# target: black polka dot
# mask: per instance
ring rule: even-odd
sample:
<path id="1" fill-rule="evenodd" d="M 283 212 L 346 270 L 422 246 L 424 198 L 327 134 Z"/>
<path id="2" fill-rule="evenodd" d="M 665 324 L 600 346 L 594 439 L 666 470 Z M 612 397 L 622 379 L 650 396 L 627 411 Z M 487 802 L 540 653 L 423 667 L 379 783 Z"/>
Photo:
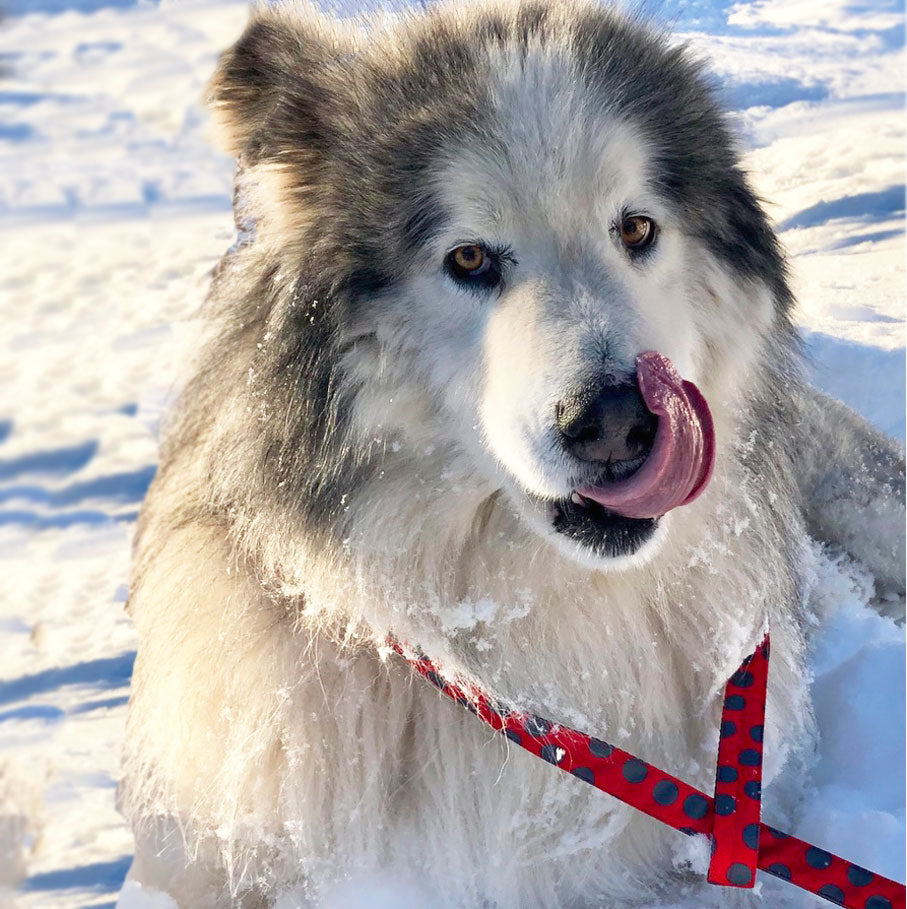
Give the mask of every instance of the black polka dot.
<path id="1" fill-rule="evenodd" d="M 718 795 L 715 800 L 715 813 L 720 816 L 727 816 L 733 814 L 736 809 L 736 801 L 734 797 L 729 795 Z"/>
<path id="2" fill-rule="evenodd" d="M 751 767 L 759 766 L 761 763 L 761 756 L 758 750 L 754 749 L 744 749 L 739 756 L 739 763 L 744 766 Z"/>
<path id="3" fill-rule="evenodd" d="M 501 703 L 488 701 L 486 705 L 489 711 L 495 714 L 499 717 L 503 719 L 509 716 L 511 712 L 505 705 Z"/>
<path id="4" fill-rule="evenodd" d="M 676 784 L 670 781 L 665 780 L 657 783 L 653 790 L 653 797 L 656 802 L 661 805 L 669 805 L 674 803 L 678 796 L 678 788 Z"/>
<path id="5" fill-rule="evenodd" d="M 508 739 L 518 745 L 522 745 L 522 739 L 519 733 L 512 730 L 505 730 L 505 734 Z"/>
<path id="6" fill-rule="evenodd" d="M 855 865 L 851 865 L 848 869 L 847 876 L 850 883 L 855 886 L 866 886 L 874 880 L 874 873 Z"/>
<path id="7" fill-rule="evenodd" d="M 551 730 L 551 723 L 541 717 L 532 715 L 526 720 L 526 729 L 533 737 L 542 737 L 548 735 Z"/>
<path id="8" fill-rule="evenodd" d="M 746 705 L 745 698 L 741 695 L 730 695 L 726 697 L 724 705 L 726 710 L 739 711 L 744 709 Z"/>
<path id="9" fill-rule="evenodd" d="M 766 828 L 774 838 L 779 839 L 785 839 L 789 838 L 789 834 L 783 832 L 775 828 L 770 826 L 766 826 Z"/>
<path id="10" fill-rule="evenodd" d="M 439 689 L 443 690 L 446 686 L 445 682 L 438 673 L 430 669 L 426 674 L 426 678 Z"/>
<path id="11" fill-rule="evenodd" d="M 689 836 L 698 835 L 699 831 L 695 830 L 694 828 L 686 827 L 678 828 L 680 832 L 684 834 Z"/>
<path id="12" fill-rule="evenodd" d="M 723 739 L 734 735 L 737 730 L 736 724 L 732 721 L 722 721 L 720 728 L 720 737 Z"/>
<path id="13" fill-rule="evenodd" d="M 765 869 L 767 872 L 779 878 L 789 881 L 791 880 L 791 873 L 789 868 L 785 864 L 779 863 L 774 863 Z"/>
<path id="14" fill-rule="evenodd" d="M 819 895 L 839 905 L 844 905 L 844 893 L 838 886 L 831 884 L 824 885 L 817 891 Z"/>
<path id="15" fill-rule="evenodd" d="M 762 651 L 765 659 L 768 660 L 770 657 L 770 643 L 766 642 L 762 647 Z"/>
<path id="16" fill-rule="evenodd" d="M 594 775 L 591 769 L 584 767 L 577 767 L 571 771 L 573 775 L 587 783 L 594 784 Z"/>
<path id="17" fill-rule="evenodd" d="M 886 898 L 881 896 L 875 895 L 866 900 L 865 909 L 892 909 L 892 903 Z"/>
<path id="18" fill-rule="evenodd" d="M 764 731 L 764 727 L 762 724 L 751 727 L 750 732 L 750 736 L 752 740 L 759 743 L 763 742 Z"/>
<path id="19" fill-rule="evenodd" d="M 683 810 L 686 815 L 692 819 L 700 819 L 705 816 L 708 810 L 708 802 L 706 798 L 699 794 L 691 794 L 684 799 Z"/>
<path id="20" fill-rule="evenodd" d="M 737 769 L 729 765 L 718 768 L 717 778 L 719 782 L 724 782 L 728 783 L 737 781 L 739 775 Z"/>
<path id="21" fill-rule="evenodd" d="M 751 869 L 746 865 L 742 863 L 734 863 L 728 868 L 727 875 L 727 880 L 733 884 L 740 886 L 744 886 L 750 883 L 752 876 Z"/>
<path id="22" fill-rule="evenodd" d="M 832 861 L 831 854 L 821 849 L 814 847 L 809 847 L 806 852 L 806 861 L 812 868 L 819 869 L 823 869 L 828 868 Z"/>
<path id="23" fill-rule="evenodd" d="M 761 800 L 761 785 L 759 781 L 751 781 L 744 784 L 744 791 L 747 796 L 755 800 Z"/>
<path id="24" fill-rule="evenodd" d="M 540 751 L 540 757 L 550 763 L 554 764 L 558 764 L 564 755 L 564 750 L 557 746 L 548 744 L 543 746 Z"/>
<path id="25" fill-rule="evenodd" d="M 613 748 L 610 744 L 595 738 L 590 738 L 588 744 L 590 752 L 597 757 L 604 758 L 610 757 L 613 752 Z"/>
<path id="26" fill-rule="evenodd" d="M 757 850 L 759 845 L 760 827 L 759 823 L 752 823 L 745 826 L 742 832 L 743 841 L 746 846 L 751 849 Z"/>
<path id="27" fill-rule="evenodd" d="M 631 783 L 638 783 L 643 781 L 646 777 L 648 773 L 648 768 L 646 764 L 638 759 L 634 758 L 629 758 L 623 766 L 622 771 L 624 778 Z"/>
<path id="28" fill-rule="evenodd" d="M 746 670 L 740 670 L 731 677 L 731 683 L 737 687 L 746 688 L 751 687 L 754 681 L 754 677 L 752 673 Z"/>

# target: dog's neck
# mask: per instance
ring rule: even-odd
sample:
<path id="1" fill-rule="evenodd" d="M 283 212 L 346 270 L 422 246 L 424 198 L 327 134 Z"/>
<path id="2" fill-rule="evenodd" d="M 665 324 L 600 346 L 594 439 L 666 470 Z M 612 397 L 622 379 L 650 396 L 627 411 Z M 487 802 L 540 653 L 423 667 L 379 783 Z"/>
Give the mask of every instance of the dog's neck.
<path id="1" fill-rule="evenodd" d="M 351 561 L 339 572 L 346 580 L 338 591 L 335 563 L 322 598 L 354 606 L 355 619 L 377 641 L 390 631 L 508 700 L 584 728 L 621 728 L 632 742 L 634 724 L 675 725 L 677 710 L 701 709 L 702 697 L 718 693 L 731 672 L 763 632 L 778 586 L 760 580 L 762 565 L 780 563 L 763 509 L 752 507 L 738 471 L 723 469 L 702 500 L 671 515 L 665 542 L 652 560 L 613 573 L 582 567 L 526 526 L 504 494 L 489 496 L 481 485 L 449 470 L 419 486 L 439 495 L 384 502 L 380 485 L 365 497 L 367 510 L 358 515 L 359 532 L 350 542 Z M 665 693 L 663 715 L 636 717 L 633 692 L 654 688 Z M 609 676 L 624 680 L 620 691 L 608 685 Z M 358 549 L 357 540 L 370 541 L 368 551 Z M 374 544 L 387 539 L 387 550 Z M 390 480 L 388 490 L 401 488 Z"/>

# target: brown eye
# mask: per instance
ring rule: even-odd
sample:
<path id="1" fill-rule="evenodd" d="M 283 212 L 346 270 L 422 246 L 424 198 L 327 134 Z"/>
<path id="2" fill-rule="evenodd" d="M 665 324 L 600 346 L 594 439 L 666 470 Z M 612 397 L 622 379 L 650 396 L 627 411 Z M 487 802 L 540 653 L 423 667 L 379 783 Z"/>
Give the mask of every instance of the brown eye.
<path id="1" fill-rule="evenodd" d="M 650 218 L 643 216 L 633 216 L 625 218 L 621 223 L 620 228 L 621 242 L 631 251 L 639 251 L 648 247 L 654 239 L 656 231 L 655 224 Z"/>
<path id="2" fill-rule="evenodd" d="M 486 270 L 490 261 L 484 249 L 478 245 L 473 244 L 457 247 L 452 254 L 452 262 L 455 267 L 472 276 L 480 274 Z"/>
<path id="3" fill-rule="evenodd" d="M 450 251 L 445 258 L 445 268 L 452 279 L 465 288 L 473 290 L 484 290 L 502 286 L 504 266 L 516 263 L 508 248 L 494 249 L 480 243 L 460 245 Z"/>

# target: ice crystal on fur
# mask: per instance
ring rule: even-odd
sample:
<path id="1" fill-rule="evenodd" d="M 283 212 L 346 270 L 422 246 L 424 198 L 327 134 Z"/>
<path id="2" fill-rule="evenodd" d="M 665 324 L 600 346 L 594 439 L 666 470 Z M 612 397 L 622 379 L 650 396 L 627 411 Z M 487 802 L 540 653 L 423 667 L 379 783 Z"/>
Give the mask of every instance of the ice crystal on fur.
<path id="1" fill-rule="evenodd" d="M 811 558 L 805 526 L 840 542 L 895 588 L 904 589 L 899 554 L 865 544 L 849 519 L 863 507 L 892 522 L 904 509 L 897 453 L 850 412 L 801 385 L 783 261 L 774 236 L 738 165 L 730 132 L 700 67 L 664 37 L 596 5 L 581 3 L 444 5 L 358 29 L 297 7 L 262 8 L 220 64 L 209 91 L 224 146 L 239 159 L 243 217 L 255 230 L 223 259 L 206 310 L 210 336 L 167 430 L 160 469 L 141 516 L 131 608 L 139 635 L 122 798 L 136 832 L 135 878 L 173 894 L 182 905 L 266 905 L 275 897 L 327 903 L 354 878 L 382 868 L 426 905 L 627 905 L 687 885 L 662 829 L 499 741 L 377 649 L 391 631 L 504 700 L 596 732 L 708 789 L 723 682 L 771 625 L 774 645 L 767 740 L 766 808 L 780 824 L 796 804 L 797 780 L 811 750 L 812 718 L 803 663 Z M 553 427 L 556 403 L 589 376 L 625 377 L 642 350 L 661 350 L 712 402 L 717 441 L 715 476 L 701 498 L 670 513 L 652 536 L 597 550 L 555 531 L 548 508 L 582 484 Z M 479 240 L 512 248 L 515 263 L 498 293 L 484 297 L 456 286 L 441 265 L 450 248 Z M 645 261 L 630 261 L 607 227 L 632 202 L 660 220 L 660 244 Z M 844 486 L 829 453 L 828 417 L 862 459 Z"/>

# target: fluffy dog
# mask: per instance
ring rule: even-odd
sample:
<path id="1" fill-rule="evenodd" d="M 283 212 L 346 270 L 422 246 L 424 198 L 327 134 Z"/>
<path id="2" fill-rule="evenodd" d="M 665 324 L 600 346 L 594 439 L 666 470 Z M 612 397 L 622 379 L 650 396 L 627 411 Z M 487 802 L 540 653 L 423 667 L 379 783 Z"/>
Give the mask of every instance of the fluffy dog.
<path id="1" fill-rule="evenodd" d="M 732 136 L 707 80 L 685 51 L 639 24 L 584 0 L 569 3 L 453 5 L 353 28 L 302 8 L 261 9 L 220 63 L 209 92 L 223 147 L 238 158 L 237 216 L 244 233 L 219 267 L 206 311 L 209 334 L 164 438 L 160 469 L 141 514 L 130 608 L 140 636 L 120 797 L 137 836 L 132 878 L 168 893 L 183 907 L 370 904 L 384 879 L 399 905 L 527 907 L 632 905 L 697 886 L 673 832 L 514 748 L 379 650 L 390 632 L 507 701 L 599 735 L 709 791 L 723 683 L 771 626 L 774 641 L 766 737 L 766 816 L 784 822 L 812 746 L 803 621 L 812 563 L 808 532 L 860 557 L 886 588 L 903 591 L 903 465 L 899 451 L 847 409 L 803 385 L 784 264 L 776 239 L 740 169 Z"/>

